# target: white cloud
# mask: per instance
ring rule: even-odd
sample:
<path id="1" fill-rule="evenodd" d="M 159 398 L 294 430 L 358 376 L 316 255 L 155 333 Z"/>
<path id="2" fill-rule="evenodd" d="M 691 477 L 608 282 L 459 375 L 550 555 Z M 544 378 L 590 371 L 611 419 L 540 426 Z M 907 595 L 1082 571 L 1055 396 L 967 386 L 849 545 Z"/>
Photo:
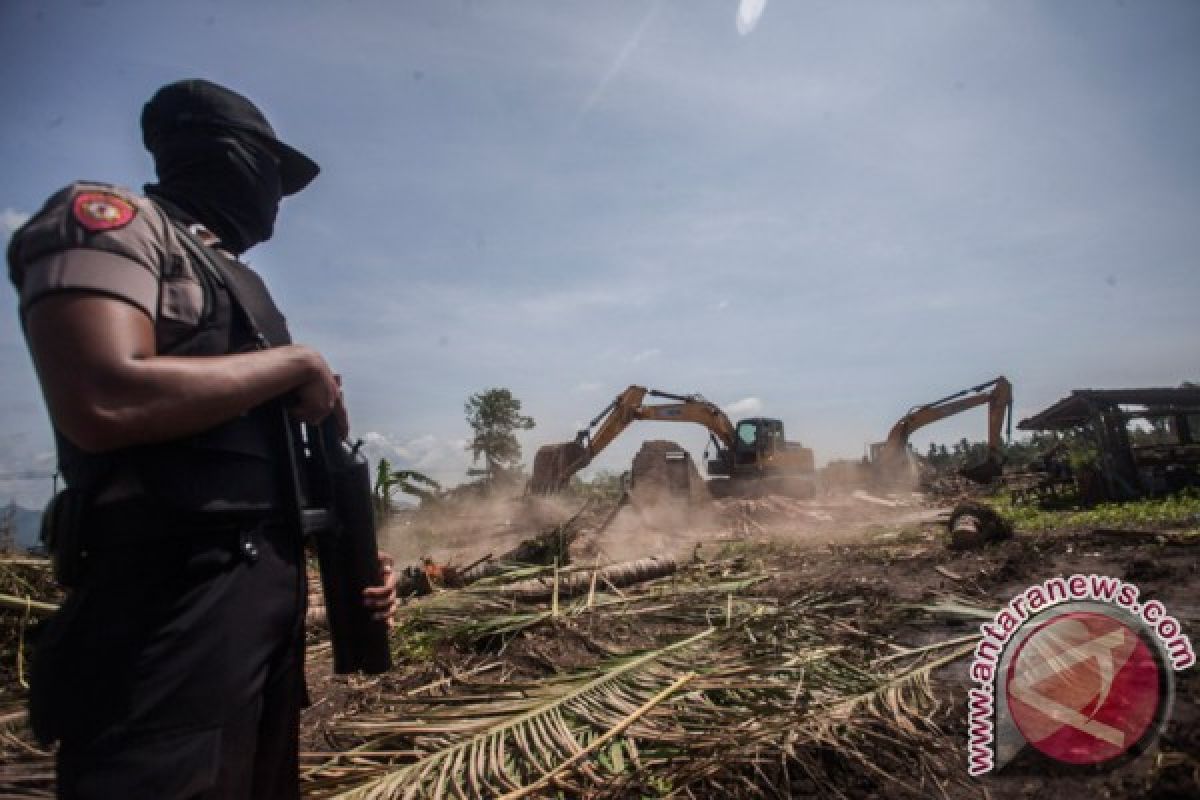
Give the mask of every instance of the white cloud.
<path id="1" fill-rule="evenodd" d="M 661 350 L 657 348 L 651 348 L 639 352 L 630 357 L 630 362 L 635 364 L 643 362 L 661 355 Z"/>
<path id="2" fill-rule="evenodd" d="M 720 300 L 715 306 L 715 310 L 720 311 L 726 310 L 729 307 L 730 303 L 728 300 Z"/>
<path id="3" fill-rule="evenodd" d="M 31 214 L 11 208 L 5 208 L 0 213 L 0 229 L 5 236 L 9 236 L 13 233 L 30 218 Z"/>
<path id="4" fill-rule="evenodd" d="M 768 0 L 740 0 L 736 16 L 736 25 L 739 35 L 746 36 L 757 27 Z"/>
<path id="5" fill-rule="evenodd" d="M 465 480 L 465 471 L 470 465 L 470 455 L 466 449 L 467 440 L 459 438 L 445 439 L 429 434 L 407 439 L 396 435 L 371 431 L 362 436 L 364 453 L 372 463 L 377 463 L 379 459 L 386 458 L 393 468 L 418 470 L 445 485 L 455 485 Z"/>
<path id="6" fill-rule="evenodd" d="M 574 387 L 573 391 L 580 393 L 589 393 L 597 391 L 602 388 L 602 384 L 598 382 L 592 382 L 580 382 Z"/>
<path id="7" fill-rule="evenodd" d="M 723 409 L 729 416 L 741 416 L 760 413 L 763 408 L 763 403 L 759 397 L 749 396 L 735 401 L 724 406 Z"/>

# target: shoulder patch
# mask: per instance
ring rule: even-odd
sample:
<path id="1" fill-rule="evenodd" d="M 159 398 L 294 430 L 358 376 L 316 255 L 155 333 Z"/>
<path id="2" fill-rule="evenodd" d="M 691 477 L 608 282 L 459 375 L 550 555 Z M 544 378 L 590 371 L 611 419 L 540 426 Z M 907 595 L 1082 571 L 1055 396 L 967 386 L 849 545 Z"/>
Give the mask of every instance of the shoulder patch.
<path id="1" fill-rule="evenodd" d="M 76 196 L 72 205 L 73 213 L 76 220 L 82 227 L 91 232 L 109 231 L 125 227 L 133 220 L 137 212 L 132 203 L 114 193 L 102 191 L 84 191 Z"/>

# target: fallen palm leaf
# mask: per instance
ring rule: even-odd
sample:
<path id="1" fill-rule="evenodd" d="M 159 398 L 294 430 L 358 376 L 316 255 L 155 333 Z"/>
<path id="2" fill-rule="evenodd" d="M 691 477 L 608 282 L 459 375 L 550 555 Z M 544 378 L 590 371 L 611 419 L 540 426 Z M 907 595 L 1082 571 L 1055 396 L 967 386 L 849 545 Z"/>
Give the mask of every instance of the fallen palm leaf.
<path id="1" fill-rule="evenodd" d="M 960 617 L 958 618 L 992 620 L 999 610 L 975 604 L 969 601 L 956 598 L 944 598 L 932 603 L 907 605 L 902 607 L 904 609 L 918 611 L 937 616 Z"/>
<path id="2" fill-rule="evenodd" d="M 832 625 L 839 614 L 860 614 L 862 600 L 807 596 L 782 607 L 767 601 L 736 597 L 712 583 L 640 589 L 624 596 L 600 595 L 589 612 L 586 601 L 562 607 L 565 621 L 577 614 L 638 614 L 651 624 L 705 625 L 703 647 L 684 646 L 688 640 L 581 674 L 552 676 L 538 681 L 460 684 L 449 696 L 404 700 L 384 696 L 381 702 L 395 709 L 387 714 L 364 714 L 337 722 L 338 738 L 356 737 L 372 743 L 370 753 L 387 753 L 381 742 L 398 747 L 392 757 L 381 755 L 315 776 L 307 788 L 316 797 L 395 798 L 446 797 L 479 798 L 526 791 L 615 798 L 661 793 L 672 786 L 679 796 L 762 796 L 764 787 L 786 787 L 798 776 L 824 794 L 837 795 L 836 787 L 866 779 L 907 797 L 939 794 L 952 777 L 943 766 L 953 755 L 938 747 L 929 674 L 939 666 L 961 656 L 962 649 L 929 663 L 922 659 L 952 643 L 900 650 L 887 664 L 904 657 L 910 665 L 881 672 L 865 655 L 888 644 L 853 625 Z M 671 683 L 694 673 L 684 688 L 655 699 Z M 708 624 L 723 623 L 728 611 L 731 628 L 713 630 Z M 597 740 L 620 726 L 620 733 L 596 745 Z M 410 763 L 414 750 L 428 754 L 414 763 Z M 833 641 L 847 635 L 849 645 Z"/>
<path id="3" fill-rule="evenodd" d="M 674 644 L 622 662 L 585 681 L 555 687 L 548 694 L 495 704 L 492 711 L 505 710 L 511 714 L 526 706 L 525 710 L 490 724 L 490 716 L 462 720 L 456 724 L 439 723 L 410 725 L 415 735 L 469 734 L 469 738 L 436 750 L 416 763 L 386 774 L 338 797 L 380 800 L 395 798 L 442 797 L 449 786 L 455 787 L 456 796 L 475 798 L 494 797 L 499 792 L 518 791 L 552 771 L 560 770 L 576 753 L 587 748 L 585 733 L 609 733 L 639 708 L 632 698 L 642 697 L 642 706 L 671 684 L 649 668 L 669 656 L 690 649 L 714 632 L 709 629 Z M 605 726 L 602 720 L 611 720 L 614 709 L 622 711 L 620 717 Z M 625 730 L 634 720 L 629 718 L 620 729 Z"/>

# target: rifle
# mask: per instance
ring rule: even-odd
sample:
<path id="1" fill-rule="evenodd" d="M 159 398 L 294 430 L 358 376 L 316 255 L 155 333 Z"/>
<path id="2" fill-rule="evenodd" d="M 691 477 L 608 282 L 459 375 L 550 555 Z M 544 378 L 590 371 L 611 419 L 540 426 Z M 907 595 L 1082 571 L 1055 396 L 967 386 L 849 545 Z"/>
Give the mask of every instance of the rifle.
<path id="1" fill-rule="evenodd" d="M 382 584 L 368 463 L 359 451 L 362 442 L 350 446 L 338 433 L 336 421 L 331 417 L 318 426 L 302 425 L 302 448 L 287 435 L 292 477 L 290 491 L 296 523 L 303 534 L 314 536 L 333 649 L 334 672 L 341 674 L 360 672 L 377 675 L 392 669 L 387 621 L 373 619 L 373 612 L 363 604 L 363 589 Z"/>

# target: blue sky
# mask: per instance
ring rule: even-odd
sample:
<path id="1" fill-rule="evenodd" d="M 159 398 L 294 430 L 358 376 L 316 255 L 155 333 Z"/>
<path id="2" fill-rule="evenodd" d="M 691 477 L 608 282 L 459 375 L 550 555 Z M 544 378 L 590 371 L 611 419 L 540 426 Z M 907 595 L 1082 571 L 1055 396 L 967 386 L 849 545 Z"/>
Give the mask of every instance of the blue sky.
<path id="1" fill-rule="evenodd" d="M 1004 373 L 1015 385 L 1018 419 L 1081 387 L 1168 385 L 1199 377 L 1200 296 L 1200 5 L 1193 2 L 768 2 L 754 26 L 737 26 L 738 1 L 592 2 L 29 2 L 10 0 L 1 5 L 0 234 L 3 238 L 54 190 L 80 177 L 137 187 L 153 177 L 136 128 L 141 105 L 161 83 L 206 76 L 253 97 L 285 139 L 311 154 L 325 170 L 309 190 L 285 202 L 274 240 L 251 251 L 301 340 L 320 348 L 345 376 L 355 429 L 397 460 L 456 483 L 466 466 L 462 404 L 470 393 L 494 385 L 510 387 L 539 425 L 524 437 L 528 458 L 538 443 L 566 439 L 630 382 L 706 396 L 733 409 L 778 417 L 823 460 L 857 456 L 909 407 Z M 0 309 L 0 472 L 52 466 L 49 431 L 16 319 L 12 289 Z M 623 470 L 642 439 L 673 438 L 701 453 L 703 432 L 663 423 L 630 430 L 597 464 Z M 983 413 L 973 412 L 928 429 L 915 442 L 984 437 Z M 35 503 L 43 484 L 0 480 L 0 494 Z"/>

